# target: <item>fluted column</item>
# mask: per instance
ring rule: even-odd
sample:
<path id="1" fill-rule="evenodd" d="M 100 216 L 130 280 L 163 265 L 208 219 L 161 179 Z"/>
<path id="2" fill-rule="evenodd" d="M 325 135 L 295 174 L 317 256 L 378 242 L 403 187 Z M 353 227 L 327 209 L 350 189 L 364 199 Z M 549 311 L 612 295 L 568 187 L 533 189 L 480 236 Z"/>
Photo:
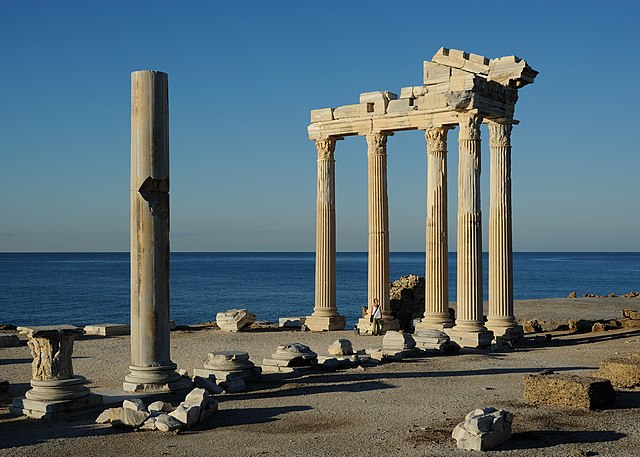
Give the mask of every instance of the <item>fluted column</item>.
<path id="1" fill-rule="evenodd" d="M 488 345 L 492 340 L 484 325 L 483 312 L 482 250 L 480 183 L 481 148 L 480 129 L 482 118 L 474 113 L 459 114 L 459 127 L 458 202 L 457 274 L 457 310 L 456 323 L 452 337 L 462 346 L 479 347 Z"/>
<path id="2" fill-rule="evenodd" d="M 490 145 L 490 199 L 489 234 L 489 302 L 487 328 L 492 331 L 496 337 L 503 336 L 509 339 L 515 339 L 523 337 L 523 328 L 517 325 L 514 314 L 513 297 L 512 221 L 511 188 L 511 147 L 510 138 L 512 127 L 510 123 L 503 124 L 489 121 Z"/>
<path id="3" fill-rule="evenodd" d="M 312 315 L 306 319 L 305 324 L 309 329 L 315 331 L 338 330 L 345 329 L 345 319 L 337 313 L 336 302 L 336 237 L 335 214 L 335 165 L 334 154 L 337 137 L 332 137 L 316 140 L 316 146 L 318 154 L 317 169 L 317 205 L 316 228 L 316 263 L 315 286 L 315 306 Z"/>
<path id="4" fill-rule="evenodd" d="M 124 389 L 128 391 L 167 391 L 172 389 L 170 384 L 180 380 L 180 376 L 175 372 L 176 366 L 170 359 L 169 330 L 169 163 L 168 82 L 167 74 L 155 71 L 135 71 L 131 76 L 131 207 L 131 357 L 130 374 L 125 377 Z"/>
<path id="5" fill-rule="evenodd" d="M 448 238 L 447 215 L 447 135 L 450 127 L 442 126 L 428 128 L 425 133 L 427 144 L 427 193 L 426 226 L 425 311 L 423 320 L 416 325 L 416 329 L 427 328 L 442 329 L 446 327 L 452 327 L 453 323 L 449 316 L 448 289 Z"/>
<path id="6" fill-rule="evenodd" d="M 389 282 L 389 234 L 388 211 L 387 178 L 387 139 L 393 132 L 371 132 L 365 135 L 368 147 L 368 285 L 368 312 L 371 313 L 374 298 L 379 298 L 382 316 L 382 331 L 398 328 L 398 322 L 391 316 Z"/>

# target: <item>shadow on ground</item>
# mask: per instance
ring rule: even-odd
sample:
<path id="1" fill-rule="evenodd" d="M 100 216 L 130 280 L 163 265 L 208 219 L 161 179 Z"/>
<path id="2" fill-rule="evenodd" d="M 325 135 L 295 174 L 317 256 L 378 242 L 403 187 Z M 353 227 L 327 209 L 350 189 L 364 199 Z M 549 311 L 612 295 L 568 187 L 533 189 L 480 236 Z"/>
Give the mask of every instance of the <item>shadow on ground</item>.
<path id="1" fill-rule="evenodd" d="M 551 447 L 564 444 L 574 444 L 597 443 L 617 441 L 627 436 L 625 434 L 612 431 L 592 430 L 560 431 L 544 430 L 532 430 L 513 434 L 510 440 L 495 449 L 496 450 L 532 449 Z"/>
<path id="2" fill-rule="evenodd" d="M 226 409 L 215 415 L 206 421 L 193 427 L 187 431 L 182 434 L 195 433 L 216 428 L 272 422 L 279 420 L 278 416 L 288 413 L 306 411 L 313 409 L 311 406 L 283 406 L 281 407 L 259 408 L 242 408 Z"/>

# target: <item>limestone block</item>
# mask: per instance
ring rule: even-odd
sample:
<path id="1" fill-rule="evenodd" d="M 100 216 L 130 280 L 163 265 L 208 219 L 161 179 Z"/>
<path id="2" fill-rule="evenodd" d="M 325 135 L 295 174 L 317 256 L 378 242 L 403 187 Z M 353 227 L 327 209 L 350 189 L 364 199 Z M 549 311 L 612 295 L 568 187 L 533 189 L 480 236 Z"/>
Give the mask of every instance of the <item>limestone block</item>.
<path id="1" fill-rule="evenodd" d="M 615 393 L 610 381 L 591 377 L 585 377 L 573 375 L 565 375 L 550 373 L 541 373 L 533 375 L 524 375 L 524 397 L 527 402 L 535 405 L 542 404 L 595 409 L 605 407 L 613 403 L 615 399 Z"/>
<path id="2" fill-rule="evenodd" d="M 209 393 L 205 389 L 201 388 L 194 388 L 190 393 L 186 395 L 185 399 L 182 404 L 193 406 L 197 406 L 201 408 L 205 406 L 209 400 Z"/>
<path id="3" fill-rule="evenodd" d="M 451 68 L 447 66 L 439 64 L 435 62 L 426 61 L 423 63 L 424 69 L 424 84 L 430 86 L 442 83 L 448 83 L 451 73 Z"/>
<path id="4" fill-rule="evenodd" d="M 236 332 L 243 328 L 252 324 L 256 321 L 256 316 L 245 309 L 232 309 L 225 312 L 216 313 L 216 322 L 220 329 L 225 331 Z"/>
<path id="5" fill-rule="evenodd" d="M 311 110 L 311 123 L 326 121 L 330 121 L 334 119 L 333 114 L 333 108 L 326 108 L 322 109 Z"/>
<path id="6" fill-rule="evenodd" d="M 444 94 L 448 92 L 448 83 L 447 86 L 447 91 L 439 92 L 433 91 L 426 94 L 417 98 L 414 103 L 418 110 L 425 110 L 444 109 L 448 108 L 447 100 Z"/>
<path id="7" fill-rule="evenodd" d="M 205 376 L 196 375 L 193 377 L 193 381 L 196 386 L 203 388 L 214 394 L 218 394 L 223 393 L 224 389 L 216 384 L 215 379 L 215 375 Z"/>
<path id="8" fill-rule="evenodd" d="M 96 418 L 95 423 L 100 424 L 109 423 L 111 420 L 111 414 L 110 409 L 105 409 L 107 410 L 102 411 L 98 417 Z"/>
<path id="9" fill-rule="evenodd" d="M 328 353 L 335 356 L 340 356 L 349 355 L 353 354 L 353 350 L 351 341 L 346 339 L 338 339 L 328 347 Z"/>
<path id="10" fill-rule="evenodd" d="M 111 424 L 117 427 L 122 426 L 126 426 L 136 428 L 140 427 L 150 416 L 150 413 L 143 411 L 139 411 L 127 408 L 122 408 L 120 415 L 118 419 L 111 419 Z"/>
<path id="11" fill-rule="evenodd" d="M 374 103 L 361 103 L 359 104 L 345 105 L 334 109 L 334 119 L 338 120 L 339 119 L 358 117 L 367 116 L 373 114 L 375 108 Z"/>
<path id="12" fill-rule="evenodd" d="M 397 94 L 387 91 L 373 91 L 373 92 L 360 93 L 360 103 L 383 103 L 386 105 L 391 100 L 395 100 L 398 98 Z"/>
<path id="13" fill-rule="evenodd" d="M 130 335 L 130 326 L 127 324 L 121 324 L 107 323 L 105 324 L 98 324 L 88 325 L 84 327 L 85 334 L 89 335 L 93 335 L 109 337 L 109 336 Z"/>
<path id="14" fill-rule="evenodd" d="M 437 51 L 431 61 L 454 68 L 461 69 L 468 72 L 487 75 L 489 71 L 490 60 L 483 56 L 468 53 L 464 51 L 454 49 L 450 49 L 442 47 Z"/>
<path id="15" fill-rule="evenodd" d="M 483 409 L 477 409 L 468 414 L 463 422 L 459 423 L 454 429 L 452 435 L 456 442 L 458 448 L 468 450 L 488 450 L 496 447 L 506 441 L 511 437 L 513 414 L 504 410 L 497 410 L 494 408 L 487 408 Z"/>
<path id="16" fill-rule="evenodd" d="M 383 351 L 402 351 L 415 348 L 416 342 L 410 334 L 399 331 L 387 331 L 383 338 Z"/>
<path id="17" fill-rule="evenodd" d="M 199 406 L 186 404 L 183 402 L 173 411 L 169 415 L 183 424 L 187 427 L 190 427 L 198 423 L 200 416 L 201 412 L 201 408 Z M 158 416 L 159 418 L 163 416 Z"/>
<path id="18" fill-rule="evenodd" d="M 173 411 L 174 407 L 170 403 L 162 401 L 156 401 L 148 405 L 147 409 L 150 413 L 157 412 L 169 412 Z"/>
<path id="19" fill-rule="evenodd" d="M 141 399 L 135 398 L 131 399 L 127 399 L 123 401 L 122 407 L 125 409 L 131 409 L 137 411 L 147 411 L 147 409 L 144 403 Z"/>
<path id="20" fill-rule="evenodd" d="M 15 347 L 20 346 L 21 342 L 17 335 L 13 334 L 10 334 L 0 333 L 0 347 Z"/>
<path id="21" fill-rule="evenodd" d="M 625 358 L 611 358 L 601 361 L 599 370 L 593 373 L 593 377 L 608 379 L 613 386 L 620 388 L 633 388 L 640 387 L 640 358 L 637 354 L 633 354 Z"/>
<path id="22" fill-rule="evenodd" d="M 184 424 L 175 418 L 167 414 L 161 414 L 155 418 L 155 428 L 161 431 L 168 432 L 176 430 L 184 427 Z"/>
<path id="23" fill-rule="evenodd" d="M 412 111 L 417 109 L 417 106 L 414 107 L 413 98 L 405 98 L 407 99 L 402 99 L 390 101 L 387 109 L 387 113 L 395 113 Z"/>
<path id="24" fill-rule="evenodd" d="M 506 86 L 514 86 L 518 88 L 522 87 L 533 82 L 538 72 L 530 67 L 525 60 L 521 59 L 516 56 L 512 55 L 491 60 L 489 65 L 488 80 L 497 82 Z"/>
<path id="25" fill-rule="evenodd" d="M 402 99 L 408 99 L 415 98 L 413 95 L 413 87 L 403 87 L 401 89 L 399 98 Z"/>
<path id="26" fill-rule="evenodd" d="M 156 417 L 150 417 L 140 426 L 140 430 L 156 430 Z"/>
<path id="27" fill-rule="evenodd" d="M 283 317 L 279 319 L 279 327 L 283 328 L 300 329 L 304 323 L 306 319 L 305 317 Z"/>

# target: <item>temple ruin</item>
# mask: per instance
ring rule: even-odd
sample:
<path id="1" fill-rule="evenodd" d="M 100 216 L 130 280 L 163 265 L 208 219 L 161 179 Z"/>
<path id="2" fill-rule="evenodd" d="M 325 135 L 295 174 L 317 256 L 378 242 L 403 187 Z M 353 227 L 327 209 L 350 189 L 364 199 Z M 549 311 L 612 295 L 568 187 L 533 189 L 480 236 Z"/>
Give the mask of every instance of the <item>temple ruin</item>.
<path id="1" fill-rule="evenodd" d="M 523 334 L 514 317 L 513 304 L 511 185 L 511 130 L 518 122 L 513 116 L 519 88 L 533 82 L 537 74 L 525 61 L 513 55 L 494 59 L 441 47 L 431 61 L 424 61 L 424 85 L 401 88 L 400 96 L 387 91 L 361 93 L 358 104 L 313 110 L 308 128 L 309 138 L 315 141 L 318 155 L 315 302 L 314 312 L 306 320 L 306 325 L 313 331 L 344 329 L 346 319 L 338 313 L 336 305 L 335 153 L 336 142 L 347 136 L 365 136 L 368 148 L 368 314 L 374 298 L 379 298 L 382 311 L 382 327 L 384 331 L 398 328 L 398 321 L 391 315 L 389 301 L 389 236 L 387 182 L 387 138 L 399 130 L 424 130 L 427 146 L 426 263 L 425 314 L 417 328 L 445 330 L 459 345 L 470 347 L 488 346 L 493 337 L 518 338 Z M 448 309 L 447 134 L 459 126 L 457 273 L 457 317 L 455 322 L 450 319 Z M 482 246 L 480 185 L 481 127 L 483 123 L 488 125 L 491 160 L 490 176 L 489 255 L 489 311 L 486 326 L 483 315 Z M 366 330 L 369 326 L 368 316 L 358 322 L 358 329 Z"/>

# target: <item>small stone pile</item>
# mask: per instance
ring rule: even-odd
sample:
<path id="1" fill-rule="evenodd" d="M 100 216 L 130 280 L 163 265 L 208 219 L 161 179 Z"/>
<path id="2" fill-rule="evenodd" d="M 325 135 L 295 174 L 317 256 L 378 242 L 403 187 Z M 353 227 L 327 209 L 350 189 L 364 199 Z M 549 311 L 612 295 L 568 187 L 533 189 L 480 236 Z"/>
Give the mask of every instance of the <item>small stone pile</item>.
<path id="1" fill-rule="evenodd" d="M 256 321 L 256 315 L 250 312 L 246 309 L 233 309 L 223 312 L 217 313 L 216 318 L 216 322 L 219 328 L 224 331 L 236 332 L 252 324 Z"/>
<path id="2" fill-rule="evenodd" d="M 271 358 L 264 358 L 262 368 L 264 372 L 292 372 L 297 368 L 317 365 L 318 359 L 317 354 L 311 350 L 308 346 L 300 343 L 289 343 L 291 344 L 279 345 L 275 353 L 271 354 Z"/>
<path id="3" fill-rule="evenodd" d="M 492 449 L 507 441 L 511 437 L 512 429 L 513 414 L 505 410 L 500 410 L 491 407 L 482 409 L 476 409 L 465 416 L 465 420 L 459 423 L 454 429 L 451 436 L 456 440 L 457 447 L 461 449 L 483 451 Z"/>
<path id="4" fill-rule="evenodd" d="M 602 378 L 609 380 L 614 387 L 623 388 L 635 388 L 640 387 L 640 353 L 633 353 L 624 358 L 611 358 L 601 361 L 599 370 L 593 373 L 593 377 Z"/>
<path id="5" fill-rule="evenodd" d="M 409 332 L 412 319 L 421 317 L 424 313 L 425 293 L 425 278 L 417 275 L 405 275 L 390 284 L 390 308 L 391 312 L 400 322 L 403 329 Z"/>
<path id="6" fill-rule="evenodd" d="M 261 373 L 261 369 L 255 366 L 249 359 L 249 353 L 242 351 L 219 351 L 208 354 L 208 359 L 204 365 L 204 369 L 195 369 L 193 380 L 195 384 L 208 389 L 215 393 L 219 393 L 219 390 L 223 390 L 228 393 L 243 391 L 247 388 L 247 382 L 257 376 Z"/>
<path id="7" fill-rule="evenodd" d="M 124 401 L 121 407 L 107 409 L 100 414 L 95 422 L 100 424 L 109 423 L 115 427 L 132 428 L 138 430 L 158 430 L 166 432 L 176 430 L 189 428 L 208 419 L 218 410 L 218 403 L 205 389 L 195 388 L 186 396 L 184 401 L 174 408 L 170 403 L 159 401 L 153 402 L 147 408 L 142 400 L 136 398 Z"/>

